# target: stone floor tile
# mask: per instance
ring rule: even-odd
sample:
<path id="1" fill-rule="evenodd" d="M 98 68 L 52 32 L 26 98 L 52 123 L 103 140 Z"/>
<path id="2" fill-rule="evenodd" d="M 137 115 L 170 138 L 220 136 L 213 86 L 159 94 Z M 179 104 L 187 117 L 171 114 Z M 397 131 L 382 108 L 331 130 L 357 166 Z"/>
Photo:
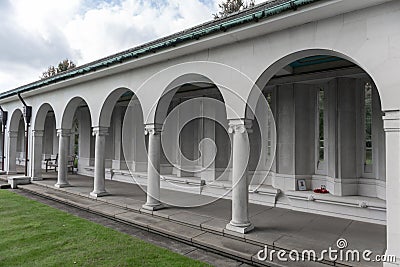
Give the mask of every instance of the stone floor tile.
<path id="1" fill-rule="evenodd" d="M 151 216 L 147 215 L 140 214 L 136 212 L 132 212 L 128 211 L 130 212 L 121 213 L 116 215 L 115 217 L 118 219 L 120 219 L 139 226 L 144 228 L 148 228 L 150 224 L 154 224 L 162 221 L 160 220 L 162 219 L 155 218 Z"/>
<path id="2" fill-rule="evenodd" d="M 169 219 L 180 222 L 195 226 L 200 227 L 202 223 L 204 223 L 213 219 L 212 217 L 201 215 L 189 212 L 179 212 L 181 213 L 174 214 L 170 216 L 169 215 Z"/>
<path id="3" fill-rule="evenodd" d="M 228 220 L 218 219 L 212 219 L 201 224 L 201 228 L 206 230 L 215 232 L 222 235 L 224 231 L 226 226 L 229 222 Z"/>
<path id="4" fill-rule="evenodd" d="M 171 215 L 174 215 L 179 213 L 183 211 L 182 209 L 173 207 L 166 207 L 166 208 L 154 211 L 153 210 L 153 215 L 167 219 L 169 219 Z"/>
<path id="5" fill-rule="evenodd" d="M 176 223 L 171 222 L 167 221 L 161 221 L 156 223 L 155 223 L 148 226 L 150 230 L 154 230 L 154 231 L 163 233 L 164 234 L 188 241 L 190 241 L 195 237 L 205 233 L 205 232 L 197 229 Z"/>
<path id="6" fill-rule="evenodd" d="M 255 254 L 263 247 L 254 245 L 241 241 L 221 236 L 215 235 L 210 233 L 206 233 L 194 238 L 193 237 L 193 242 L 197 244 L 207 246 L 227 254 L 231 254 L 236 255 L 242 258 L 250 261 Z"/>
<path id="7" fill-rule="evenodd" d="M 127 210 L 122 208 L 117 207 L 113 205 L 107 204 L 102 204 L 98 205 L 89 207 L 89 210 L 92 211 L 99 213 L 104 214 L 108 216 L 114 217 L 118 214 L 127 212 Z"/>

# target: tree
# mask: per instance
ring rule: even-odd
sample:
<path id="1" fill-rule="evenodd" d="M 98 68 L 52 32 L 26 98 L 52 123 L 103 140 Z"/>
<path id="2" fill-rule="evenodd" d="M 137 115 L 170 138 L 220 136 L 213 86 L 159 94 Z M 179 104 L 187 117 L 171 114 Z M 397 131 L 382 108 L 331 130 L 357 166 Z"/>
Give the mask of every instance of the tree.
<path id="1" fill-rule="evenodd" d="M 245 0 L 227 0 L 218 5 L 221 10 L 218 13 L 214 14 L 214 19 L 217 19 L 221 17 L 224 17 L 232 13 L 233 13 L 246 9 L 255 5 L 255 0 L 243 1 Z"/>
<path id="2" fill-rule="evenodd" d="M 52 65 L 48 67 L 48 69 L 44 72 L 42 74 L 41 79 L 45 79 L 53 76 L 59 73 L 72 69 L 76 67 L 76 64 L 72 61 L 68 59 L 63 59 L 65 60 L 60 61 L 58 65 L 58 67 L 52 66 Z"/>

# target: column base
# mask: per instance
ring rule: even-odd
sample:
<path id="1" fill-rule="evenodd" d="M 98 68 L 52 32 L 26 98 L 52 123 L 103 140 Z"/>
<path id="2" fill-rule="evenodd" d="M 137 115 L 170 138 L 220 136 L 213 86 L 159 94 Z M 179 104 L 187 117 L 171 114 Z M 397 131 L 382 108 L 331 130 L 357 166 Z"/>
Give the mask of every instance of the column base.
<path id="1" fill-rule="evenodd" d="M 159 210 L 164 208 L 163 204 L 162 203 L 154 204 L 147 204 L 147 203 L 143 205 L 142 208 L 146 210 L 153 211 Z"/>
<path id="2" fill-rule="evenodd" d="M 57 188 L 61 188 L 70 187 L 72 186 L 68 183 L 59 183 L 55 184 L 56 189 Z"/>
<path id="3" fill-rule="evenodd" d="M 238 224 L 230 222 L 226 225 L 226 229 L 231 231 L 243 234 L 247 233 L 252 230 L 254 229 L 254 225 L 250 223 L 244 224 Z"/>
<path id="4" fill-rule="evenodd" d="M 96 197 L 101 197 L 106 196 L 111 194 L 105 191 L 101 192 L 96 192 L 92 191 L 94 192 L 90 192 L 90 196 L 93 197 L 98 198 Z"/>

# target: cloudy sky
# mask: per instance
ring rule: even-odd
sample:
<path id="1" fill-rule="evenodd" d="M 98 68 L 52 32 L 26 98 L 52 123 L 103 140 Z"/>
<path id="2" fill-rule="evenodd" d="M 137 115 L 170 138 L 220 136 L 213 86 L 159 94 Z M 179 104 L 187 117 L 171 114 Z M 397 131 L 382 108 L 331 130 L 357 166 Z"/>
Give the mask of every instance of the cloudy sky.
<path id="1" fill-rule="evenodd" d="M 218 4 L 223 0 L 0 0 L 0 93 L 39 79 L 40 74 L 50 65 L 55 65 L 64 58 L 68 58 L 80 65 L 117 52 L 198 24 L 213 19 L 212 14 L 218 12 Z M 255 3 L 263 2 L 260 0 Z"/>

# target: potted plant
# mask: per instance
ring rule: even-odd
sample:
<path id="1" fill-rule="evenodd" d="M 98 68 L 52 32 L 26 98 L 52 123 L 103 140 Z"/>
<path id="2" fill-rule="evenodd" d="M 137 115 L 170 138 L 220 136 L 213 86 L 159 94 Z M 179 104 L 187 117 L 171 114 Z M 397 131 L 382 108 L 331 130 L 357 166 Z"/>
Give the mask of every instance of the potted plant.
<path id="1" fill-rule="evenodd" d="M 73 169 L 74 173 L 77 173 L 78 169 L 78 156 L 76 155 L 74 159 L 73 165 L 74 171 Z"/>

